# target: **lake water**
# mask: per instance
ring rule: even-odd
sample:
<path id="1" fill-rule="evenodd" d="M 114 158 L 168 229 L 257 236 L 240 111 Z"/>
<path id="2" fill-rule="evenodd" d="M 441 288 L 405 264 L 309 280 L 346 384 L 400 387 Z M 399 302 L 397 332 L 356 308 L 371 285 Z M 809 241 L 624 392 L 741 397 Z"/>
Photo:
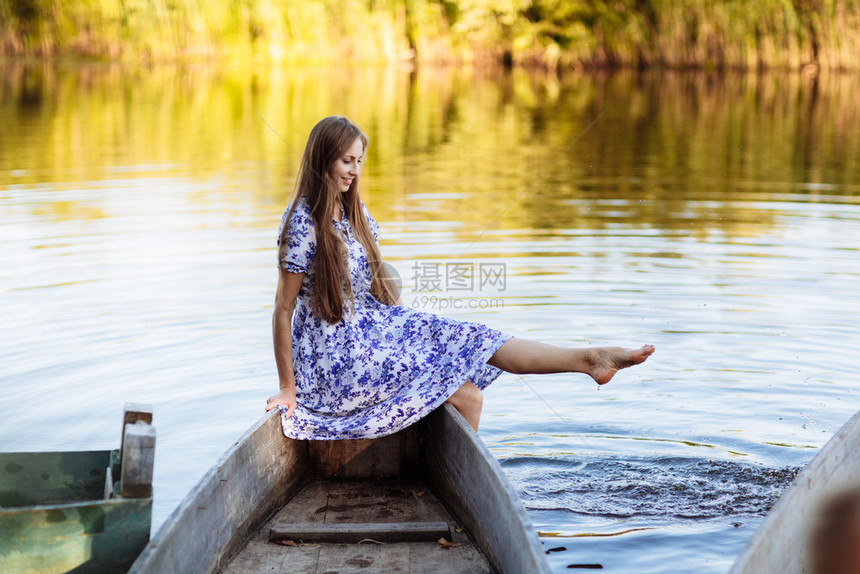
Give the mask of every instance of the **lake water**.
<path id="1" fill-rule="evenodd" d="M 158 436 L 153 520 L 155 529 L 217 458 L 259 417 L 276 384 L 269 329 L 276 276 L 274 238 L 308 132 L 319 118 L 336 112 L 353 118 L 372 139 L 362 182 L 364 200 L 382 227 L 382 252 L 404 279 L 403 304 L 489 325 L 515 335 L 565 345 L 656 344 L 657 354 L 600 389 L 583 376 L 501 376 L 487 393 L 480 435 L 500 461 L 527 506 L 557 572 L 575 564 L 601 564 L 606 572 L 724 573 L 792 477 L 860 406 L 856 351 L 860 344 L 860 77 L 809 73 L 722 76 L 699 73 L 634 73 L 552 76 L 522 71 L 407 69 L 311 70 L 3 63 L 0 74 L 0 451 L 117 448 L 123 402 L 152 402 Z"/>

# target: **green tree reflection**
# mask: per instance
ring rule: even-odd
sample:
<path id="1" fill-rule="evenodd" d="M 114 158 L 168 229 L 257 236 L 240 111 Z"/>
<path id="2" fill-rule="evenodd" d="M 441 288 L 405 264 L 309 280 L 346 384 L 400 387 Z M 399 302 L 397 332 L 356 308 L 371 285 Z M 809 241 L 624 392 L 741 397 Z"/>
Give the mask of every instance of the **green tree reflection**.
<path id="1" fill-rule="evenodd" d="M 432 222 L 470 241 L 486 231 L 542 234 L 620 226 L 686 234 L 758 235 L 772 224 L 774 202 L 854 201 L 860 192 L 860 106 L 856 99 L 858 78 L 849 75 L 658 73 L 547 74 L 522 70 L 423 69 L 419 72 L 396 69 L 262 69 L 253 73 L 231 68 L 167 66 L 144 67 L 17 64 L 0 67 L 0 116 L 4 152 L 0 157 L 0 189 L 29 185 L 41 195 L 41 209 L 56 209 L 57 217 L 110 215 L 107 206 L 91 205 L 76 209 L 67 202 L 62 190 L 117 185 L 136 179 L 180 178 L 193 182 L 188 191 L 194 201 L 236 204 L 253 201 L 275 214 L 288 197 L 306 135 L 317 119 L 332 113 L 349 115 L 370 134 L 371 144 L 363 185 L 366 199 L 379 219 L 393 223 Z"/>

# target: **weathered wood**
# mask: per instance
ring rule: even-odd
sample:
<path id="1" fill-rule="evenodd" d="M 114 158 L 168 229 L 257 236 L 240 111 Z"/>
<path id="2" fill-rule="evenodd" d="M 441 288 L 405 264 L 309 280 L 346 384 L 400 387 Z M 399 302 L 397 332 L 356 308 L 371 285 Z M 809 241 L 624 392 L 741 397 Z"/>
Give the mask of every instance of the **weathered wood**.
<path id="1" fill-rule="evenodd" d="M 135 424 L 141 422 L 151 425 L 153 421 L 153 409 L 152 405 L 145 403 L 126 402 L 124 406 L 123 413 L 123 420 L 121 430 L 122 440 L 120 446 L 120 453 L 124 450 L 125 427 L 130 424 Z"/>
<path id="2" fill-rule="evenodd" d="M 296 574 L 326 571 L 346 572 L 355 571 L 357 564 L 373 563 L 366 572 L 430 572 L 488 574 L 491 570 L 489 564 L 468 538 L 466 531 L 456 531 L 460 526 L 425 484 L 418 481 L 392 481 L 382 480 L 342 481 L 324 480 L 310 483 L 298 493 L 268 523 L 294 522 L 335 523 L 347 515 L 368 521 L 385 522 L 391 520 L 441 522 L 448 525 L 450 536 L 445 537 L 458 546 L 443 550 L 436 542 L 388 543 L 384 551 L 364 548 L 374 544 L 369 542 L 358 547 L 326 544 L 302 544 L 286 546 L 268 542 L 269 531 L 263 528 L 221 572 L 225 574 L 250 574 L 278 572 Z M 398 557 L 393 563 L 390 559 L 391 553 Z"/>
<path id="3" fill-rule="evenodd" d="M 152 496 L 152 482 L 155 453 L 155 430 L 150 424 L 142 421 L 124 426 L 120 479 L 121 489 L 121 496 L 125 498 L 148 498 Z"/>
<path id="4" fill-rule="evenodd" d="M 261 540 L 262 533 L 255 535 L 245 548 L 222 570 L 220 574 L 315 574 L 319 572 L 335 572 L 339 574 L 353 572 L 363 572 L 375 574 L 410 572 L 416 574 L 490 574 L 492 570 L 483 555 L 477 551 L 465 535 L 453 532 L 453 542 L 461 545 L 443 550 L 437 543 L 420 542 L 388 544 L 302 544 L 285 546 L 280 543 L 270 543 L 266 540 Z"/>
<path id="5" fill-rule="evenodd" d="M 320 550 L 317 569 L 313 572 L 345 574 L 401 574 L 405 572 L 418 572 L 411 563 L 409 549 L 399 545 L 361 544 L 363 545 L 325 545 Z"/>
<path id="6" fill-rule="evenodd" d="M 114 497 L 114 483 L 112 470 L 110 466 L 106 467 L 104 485 L 104 490 L 103 499 L 108 500 Z"/>
<path id="7" fill-rule="evenodd" d="M 20 573 L 37 574 L 60 573 L 69 571 L 117 574 L 126 572 L 140 551 L 147 543 L 149 536 L 152 499 L 123 500 L 115 499 L 10 509 L 0 512 L 0 572 L 7 574 Z"/>
<path id="8" fill-rule="evenodd" d="M 287 504 L 272 517 L 271 522 L 291 521 L 309 523 L 320 523 L 325 522 L 330 488 L 332 484 L 330 481 L 316 481 L 308 484 L 292 497 Z"/>
<path id="9" fill-rule="evenodd" d="M 74 452 L 9 453 L 0 453 L 0 505 L 5 508 L 102 499 L 105 477 L 105 470 L 110 464 L 111 451 L 78 451 Z"/>
<path id="10" fill-rule="evenodd" d="M 465 534 L 453 531 L 451 542 L 458 545 L 443 549 L 439 544 L 425 544 L 413 543 L 409 544 L 410 573 L 420 574 L 418 573 L 437 574 L 441 573 L 460 574 L 488 574 L 494 572 L 485 556 L 476 549 L 473 542 Z"/>
<path id="11" fill-rule="evenodd" d="M 290 574 L 317 574 L 321 544 L 291 546 L 268 542 L 268 533 L 261 529 L 235 557 L 219 571 L 219 574 L 271 574 L 275 573 Z"/>
<path id="12" fill-rule="evenodd" d="M 370 441 L 292 441 L 282 436 L 278 411 L 272 411 L 238 441 L 170 516 L 132 568 L 129 574 L 172 572 L 193 574 L 217 571 L 232 574 L 346 572 L 432 572 L 489 574 L 491 565 L 471 542 L 461 525 L 482 527 L 476 517 L 500 522 L 492 531 L 516 528 L 521 532 L 481 538 L 482 543 L 509 544 L 512 548 L 504 550 L 481 547 L 488 555 L 529 554 L 530 558 L 498 561 L 501 573 L 548 571 L 540 545 L 522 506 L 510 485 L 488 487 L 488 482 L 507 482 L 499 466 L 457 412 L 447 408 L 394 435 Z M 272 523 L 334 524 L 338 523 L 441 522 L 448 526 L 451 541 L 461 546 L 443 550 L 436 542 L 401 542 L 382 544 L 348 544 L 326 543 L 288 545 L 268 542 L 270 527 L 262 526 L 273 513 Z M 471 497 L 483 487 L 497 493 L 476 504 L 468 524 L 463 517 L 453 517 L 434 496 L 435 491 L 452 508 L 462 508 L 466 500 L 450 493 L 469 481 L 475 482 Z M 441 464 L 459 467 L 449 471 L 444 493 L 425 484 L 430 468 Z M 452 455 L 439 455 L 453 445 L 439 444 L 424 458 L 428 445 L 437 439 L 450 440 L 451 424 L 455 436 Z M 508 512 L 522 513 L 516 520 L 498 518 Z M 449 429 L 429 436 L 431 426 Z M 470 462 L 488 457 L 495 465 Z M 473 438 L 460 437 L 466 428 Z M 491 509 L 501 503 L 502 510 Z M 484 452 L 474 450 L 478 444 Z"/>
<path id="13" fill-rule="evenodd" d="M 419 444 L 413 432 L 402 432 L 377 439 L 365 439 L 326 441 L 309 441 L 310 460 L 317 477 L 324 478 L 398 477 L 405 478 L 417 475 L 420 470 L 418 463 Z"/>
<path id="14" fill-rule="evenodd" d="M 385 543 L 435 541 L 442 537 L 450 540 L 450 529 L 447 522 L 412 522 L 378 523 L 284 523 L 276 524 L 271 528 L 269 540 L 273 542 L 289 540 L 311 543 L 321 542 L 330 543 L 357 543 L 368 540 Z"/>
<path id="15" fill-rule="evenodd" d="M 426 436 L 430 479 L 435 491 L 464 523 L 495 569 L 501 572 L 519 572 L 542 573 L 551 571 L 526 510 L 498 463 L 461 415 L 449 403 L 428 416 Z"/>
<path id="16" fill-rule="evenodd" d="M 145 403 L 128 402 L 124 404 L 123 413 L 123 426 L 127 424 L 134 424 L 140 421 L 152 424 L 153 420 L 153 405 Z"/>
<path id="17" fill-rule="evenodd" d="M 147 495 L 138 499 L 110 498 L 113 469 L 119 469 L 118 451 L 92 451 L 0 454 L 0 503 L 4 508 L 0 508 L 0 572 L 6 574 L 75 572 L 81 573 L 118 574 L 126 572 L 149 539 L 152 499 Z M 151 456 L 147 465 L 151 483 Z M 146 468 L 137 470 L 138 475 L 146 475 Z M 151 408 L 147 416 L 151 421 Z"/>
<path id="18" fill-rule="evenodd" d="M 425 519 L 413 514 L 414 491 L 422 488 L 419 484 L 390 481 L 369 484 L 365 481 L 339 483 L 331 486 L 325 509 L 325 523 L 381 522 L 407 522 Z"/>
<path id="19" fill-rule="evenodd" d="M 282 506 L 289 497 L 303 485 L 308 468 L 306 443 L 285 438 L 282 433 L 279 412 L 273 409 L 247 431 L 204 476 L 168 518 L 131 568 L 130 573 L 162 574 L 168 572 L 180 572 L 184 574 L 207 573 L 215 571 L 243 544 L 262 522 Z"/>
<path id="20" fill-rule="evenodd" d="M 812 572 L 811 538 L 823 507 L 836 496 L 855 489 L 860 481 L 860 411 L 835 434 L 795 479 L 789 490 L 781 496 L 741 553 L 729 574 L 754 574 L 766 572 L 778 572 L 782 574 L 798 574 Z"/>

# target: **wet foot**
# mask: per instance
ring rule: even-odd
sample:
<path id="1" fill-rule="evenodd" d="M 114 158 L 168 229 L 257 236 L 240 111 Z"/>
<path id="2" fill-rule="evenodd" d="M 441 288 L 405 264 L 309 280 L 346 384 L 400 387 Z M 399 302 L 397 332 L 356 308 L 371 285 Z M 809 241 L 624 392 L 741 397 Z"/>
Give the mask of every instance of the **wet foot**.
<path id="1" fill-rule="evenodd" d="M 586 371 L 599 385 L 607 384 L 618 371 L 644 362 L 655 350 L 654 345 L 645 345 L 637 349 L 626 349 L 618 347 L 600 347 L 589 350 L 588 358 L 591 367 Z"/>

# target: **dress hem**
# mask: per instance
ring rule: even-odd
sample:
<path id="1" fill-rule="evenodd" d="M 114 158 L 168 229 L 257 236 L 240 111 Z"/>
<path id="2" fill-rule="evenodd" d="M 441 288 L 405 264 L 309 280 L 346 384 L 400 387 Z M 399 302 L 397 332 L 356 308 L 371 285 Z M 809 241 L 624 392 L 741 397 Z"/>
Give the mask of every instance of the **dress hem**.
<path id="1" fill-rule="evenodd" d="M 499 337 L 488 347 L 481 354 L 470 371 L 470 377 L 462 377 L 462 382 L 455 386 L 446 386 L 445 391 L 426 404 L 419 410 L 403 419 L 396 427 L 382 429 L 365 433 L 344 433 L 338 436 L 321 436 L 306 432 L 288 433 L 288 429 L 294 425 L 282 408 L 281 414 L 283 434 L 288 438 L 296 440 L 318 440 L 322 441 L 337 440 L 373 439 L 388 436 L 416 423 L 444 404 L 461 386 L 475 377 L 482 369 L 487 367 L 489 359 L 495 354 L 502 345 L 513 337 L 503 333 L 499 333 Z M 480 381 L 476 386 L 483 391 L 493 383 L 503 371 L 495 367 L 491 367 L 499 371 L 489 380 Z"/>

